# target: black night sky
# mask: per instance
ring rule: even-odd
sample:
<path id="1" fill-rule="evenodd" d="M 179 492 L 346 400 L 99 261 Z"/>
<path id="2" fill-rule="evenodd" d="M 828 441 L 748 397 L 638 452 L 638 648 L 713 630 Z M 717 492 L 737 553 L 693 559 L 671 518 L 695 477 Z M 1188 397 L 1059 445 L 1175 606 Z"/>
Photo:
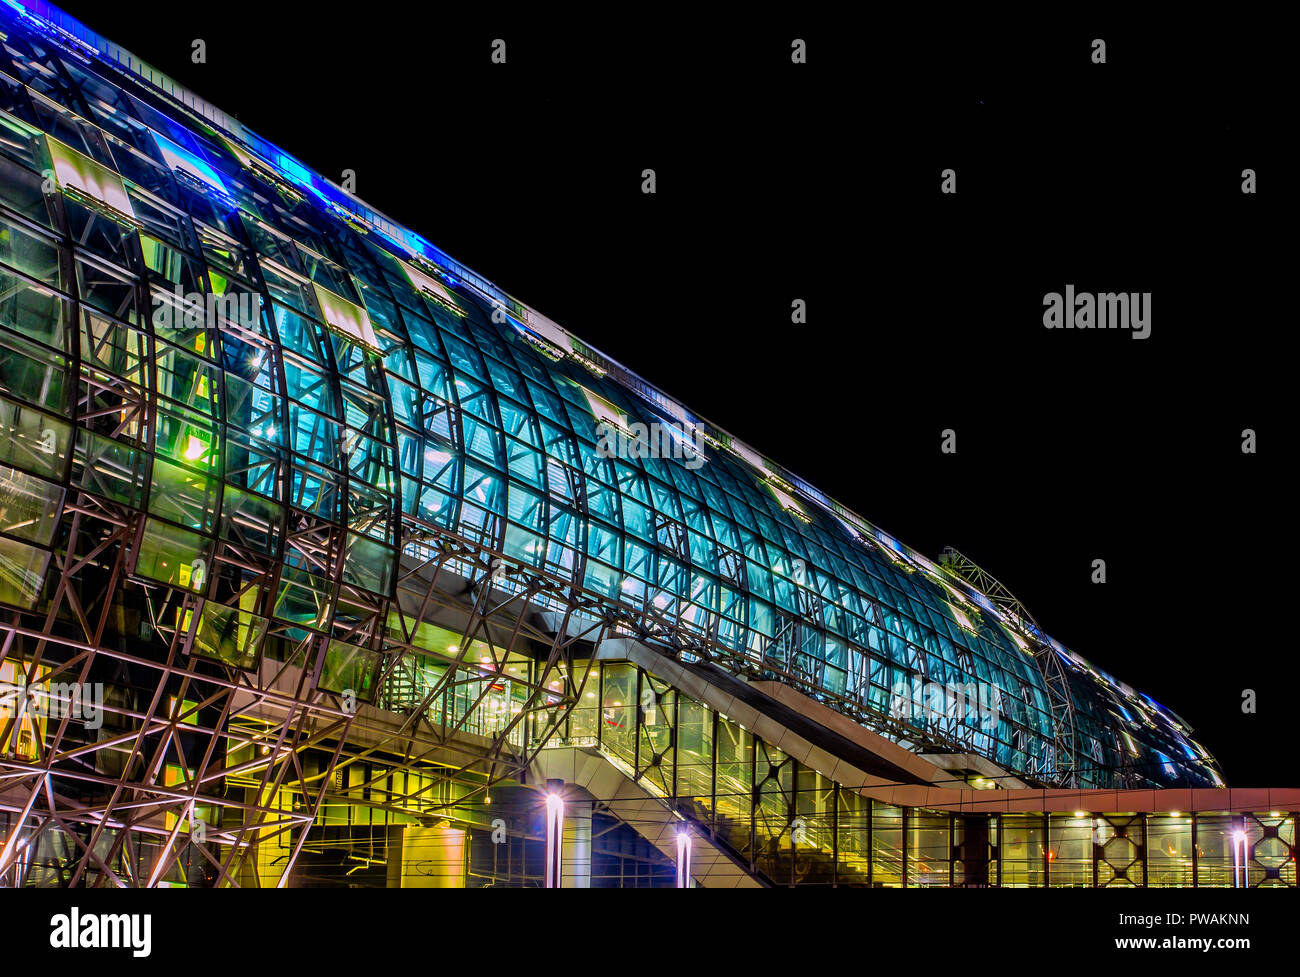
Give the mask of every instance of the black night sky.
<path id="1" fill-rule="evenodd" d="M 61 6 L 333 180 L 353 168 L 360 197 L 925 554 L 953 544 L 1003 580 L 1055 637 L 1184 716 L 1236 786 L 1296 786 L 1290 754 L 1295 662 L 1284 475 L 1295 437 L 1280 415 L 1291 388 L 1293 307 L 1282 308 L 1282 242 L 1292 239 L 1294 153 L 1281 148 L 1294 119 L 1273 106 L 1283 62 L 1246 53 L 1213 22 L 1140 35 L 1117 22 L 1034 25 L 1019 38 L 987 25 L 927 23 L 927 31 L 789 15 L 750 24 L 648 8 L 593 21 L 524 19 L 497 12 L 450 20 L 442 7 L 380 4 L 330 20 L 320 4 L 171 6 L 163 19 L 70 0 Z M 1079 290 L 1152 292 L 1153 336 L 1043 329 L 1042 296 L 1071 283 Z M 790 64 L 792 37 L 808 40 L 809 64 Z M 1107 38 L 1108 64 L 1090 64 L 1091 38 Z M 792 299 L 808 301 L 808 325 L 790 326 Z M 1258 431 L 1259 454 L 1240 452 L 1242 428 Z M 958 194 L 940 194 L 940 171 L 957 170 Z M 1243 196 L 1240 172 L 1255 168 L 1261 191 Z M 507 40 L 507 65 L 490 64 L 490 43 Z M 208 64 L 190 63 L 192 39 L 207 41 Z M 1258 691 L 1258 715 L 1241 713 L 1242 690 Z M 958 453 L 940 453 L 942 429 L 956 429 Z M 658 193 L 641 194 L 643 168 L 656 169 Z M 1107 560 L 1108 583 L 1089 582 L 1095 558 Z"/>

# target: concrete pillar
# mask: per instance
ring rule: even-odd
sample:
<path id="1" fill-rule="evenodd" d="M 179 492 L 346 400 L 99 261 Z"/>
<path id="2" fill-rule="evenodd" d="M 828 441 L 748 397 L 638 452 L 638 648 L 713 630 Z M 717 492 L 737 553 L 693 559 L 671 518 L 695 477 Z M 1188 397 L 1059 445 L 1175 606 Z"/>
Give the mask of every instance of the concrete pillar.
<path id="1" fill-rule="evenodd" d="M 464 830 L 448 827 L 423 827 L 415 825 L 406 825 L 399 828 L 390 827 L 388 849 L 388 887 L 415 888 L 465 888 L 465 861 L 466 835 Z"/>
<path id="2" fill-rule="evenodd" d="M 989 882 L 989 822 L 987 816 L 979 815 L 959 818 L 963 829 L 963 842 L 960 848 L 960 857 L 964 867 L 964 877 L 954 880 L 956 885 L 970 887 L 987 887 Z"/>
<path id="3" fill-rule="evenodd" d="M 561 886 L 567 888 L 589 888 L 591 883 L 591 857 L 592 801 L 566 797 L 565 806 L 565 817 L 562 834 L 563 841 Z"/>

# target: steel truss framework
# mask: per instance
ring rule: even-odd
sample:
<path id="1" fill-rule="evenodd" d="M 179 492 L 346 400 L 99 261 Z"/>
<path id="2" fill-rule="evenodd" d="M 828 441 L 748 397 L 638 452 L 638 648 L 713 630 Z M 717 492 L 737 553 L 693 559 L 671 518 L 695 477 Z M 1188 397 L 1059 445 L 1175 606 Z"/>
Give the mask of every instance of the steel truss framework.
<path id="1" fill-rule="evenodd" d="M 1076 721 L 1073 698 L 1061 659 L 1034 618 L 1017 598 L 999 581 L 973 561 L 952 547 L 946 547 L 940 556 L 939 566 L 973 586 L 1021 626 L 1021 630 L 1033 644 L 1033 658 L 1042 675 L 1052 712 L 1055 741 L 1050 762 L 1046 766 L 1045 779 L 1057 786 L 1071 787 L 1078 786 L 1079 759 L 1077 754 Z M 1126 779 L 1123 786 L 1130 786 Z"/>
<path id="2" fill-rule="evenodd" d="M 386 772 L 436 770 L 438 779 L 411 793 L 393 793 L 390 807 L 427 816 L 464 799 L 430 801 L 435 782 L 456 783 L 482 792 L 506 778 L 517 778 L 578 700 L 590 669 L 591 649 L 609 630 L 608 613 L 600 604 L 545 577 L 509 568 L 479 546 L 432 529 L 425 560 L 410 560 L 388 612 L 388 626 L 364 639 L 379 651 L 375 687 L 389 690 L 414 655 L 428 653 L 410 641 L 419 624 L 433 617 L 463 620 L 458 654 L 448 657 L 440 679 L 417 700 L 403 703 L 400 723 L 361 703 L 350 709 L 346 697 L 361 690 L 324 690 L 318 680 L 327 643 L 317 634 L 288 645 L 283 657 L 268 655 L 259 668 L 243 671 L 194 653 L 194 632 L 171 629 L 163 658 L 135 654 L 103 641 L 105 616 L 117 605 L 111 589 L 87 609 L 74 583 L 77 566 L 117 546 L 110 573 L 114 588 L 142 589 L 121 573 L 125 524 L 80 558 L 69 558 L 44 630 L 14 619 L 2 625 L 4 658 L 21 651 L 28 680 L 89 682 L 95 674 L 125 675 L 148 702 L 140 708 L 110 700 L 104 708 L 104 729 L 114 733 L 89 741 L 65 715 L 28 760 L 6 755 L 1 786 L 5 809 L 13 812 L 0 861 L 0 879 L 18 880 L 21 850 L 36 851 L 43 833 L 57 828 L 73 847 L 62 871 L 65 885 L 153 885 L 168 877 L 183 852 L 209 863 L 208 883 L 234 886 L 255 879 L 256 847 L 289 832 L 295 836 L 292 853 L 278 874 L 284 885 L 340 770 L 378 756 Z M 466 734 L 466 724 L 512 659 L 533 663 L 522 689 L 520 710 L 487 734 Z M 84 625 L 78 637 L 50 635 L 60 605 Z M 539 603 L 554 608 L 559 627 L 547 632 L 535 624 Z M 475 691 L 465 705 L 451 713 L 443 705 L 459 688 Z M 230 779 L 255 785 L 250 802 L 224 789 Z M 268 803 L 283 790 L 302 800 L 292 811 Z M 164 783 L 163 772 L 170 761 L 185 771 L 179 782 Z M 489 662 L 466 660 L 470 648 L 487 649 Z M 9 718 L 0 734 L 9 743 L 18 719 Z M 245 763 L 230 762 L 243 748 L 251 755 Z M 198 809 L 211 824 L 196 832 Z M 176 594 L 151 595 L 165 604 Z M 306 765 L 309 753 L 325 761 Z"/>
<path id="3" fill-rule="evenodd" d="M 331 639 L 314 633 L 293 641 L 293 628 L 272 623 L 267 645 L 283 630 L 285 652 L 267 653 L 247 671 L 195 651 L 204 599 L 130 578 L 122 569 L 140 513 L 109 510 L 87 495 L 74 504 L 73 536 L 85 539 L 85 553 L 62 561 L 53 604 L 38 628 L 18 614 L 4 624 L 3 659 L 22 661 L 28 684 L 74 681 L 85 686 L 96 675 L 126 676 L 148 705 L 132 707 L 109 697 L 103 725 L 119 733 L 89 742 L 66 714 L 29 759 L 5 756 L 0 809 L 14 813 L 0 858 L 0 880 L 21 878 L 19 850 L 36 851 L 44 833 L 57 828 L 68 849 L 60 880 L 67 885 L 148 886 L 175 875 L 179 858 L 204 865 L 206 885 L 258 884 L 257 849 L 288 833 L 296 837 L 278 879 L 286 883 L 325 802 L 349 799 L 334 789 L 337 771 L 377 758 L 385 773 L 349 786 L 351 790 L 370 788 L 398 771 L 436 773 L 438 778 L 410 793 L 392 792 L 389 809 L 429 817 L 467 800 L 467 793 L 430 797 L 440 782 L 483 793 L 504 780 L 519 780 L 536 754 L 566 723 L 588 684 L 596 648 L 607 636 L 632 635 L 683 661 L 709 661 L 735 674 L 783 680 L 808 692 L 819 691 L 800 676 L 742 657 L 680 629 L 652 603 L 638 614 L 544 572 L 514 566 L 499 553 L 433 525 L 409 526 L 412 541 L 394 601 L 377 607 L 345 637 L 351 646 L 374 649 L 371 677 L 353 689 L 326 689 L 319 684 Z M 105 641 L 106 620 L 137 597 L 149 604 L 154 621 L 189 620 L 189 628 L 157 626 L 167 649 L 159 660 Z M 413 660 L 430 652 L 415 639 L 421 623 L 458 621 L 456 651 L 443 657 L 441 677 L 414 698 L 404 694 Z M 509 661 L 532 662 L 522 695 L 522 705 L 502 726 L 485 731 L 473 722 L 494 683 L 506 677 Z M 85 607 L 77 574 L 93 561 L 110 566 L 109 585 Z M 872 724 L 916 740 L 916 731 L 880 714 Z M 12 716 L 0 727 L 0 742 L 12 744 L 22 717 Z M 253 786 L 253 801 L 231 796 L 225 785 L 232 780 Z M 348 706 L 346 696 L 367 695 L 383 710 Z M 302 801 L 289 811 L 270 802 L 283 791 Z M 936 737 L 922 741 L 930 749 L 954 749 L 961 744 Z M 162 776 L 169 763 L 182 770 L 181 780 L 167 784 Z M 65 637 L 55 625 L 71 616 L 80 626 Z M 93 517 L 102 534 L 95 542 L 81 516 Z M 459 690 L 470 690 L 457 707 L 447 708 Z M 384 713 L 404 715 L 399 724 L 386 721 Z M 487 648 L 488 662 L 470 655 Z"/>

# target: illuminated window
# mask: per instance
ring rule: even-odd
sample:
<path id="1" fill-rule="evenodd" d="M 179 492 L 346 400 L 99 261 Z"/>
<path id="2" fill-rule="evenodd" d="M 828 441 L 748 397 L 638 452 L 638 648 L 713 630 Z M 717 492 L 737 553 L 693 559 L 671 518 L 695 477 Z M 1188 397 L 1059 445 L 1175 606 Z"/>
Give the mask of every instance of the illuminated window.
<path id="1" fill-rule="evenodd" d="M 136 223 L 135 213 L 130 198 L 120 177 L 107 168 L 52 137 L 47 136 L 49 151 L 56 179 L 62 189 L 100 205 L 106 205 L 115 214 Z"/>
<path id="2" fill-rule="evenodd" d="M 319 308 L 327 326 L 368 350 L 375 352 L 382 352 L 373 329 L 369 315 L 364 308 L 314 283 L 312 287 Z"/>

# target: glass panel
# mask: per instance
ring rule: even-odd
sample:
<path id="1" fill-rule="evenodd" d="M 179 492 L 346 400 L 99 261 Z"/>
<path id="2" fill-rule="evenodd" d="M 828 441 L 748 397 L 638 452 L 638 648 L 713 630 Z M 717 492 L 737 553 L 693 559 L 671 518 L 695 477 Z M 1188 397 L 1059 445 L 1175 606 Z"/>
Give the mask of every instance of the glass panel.
<path id="1" fill-rule="evenodd" d="M 901 887 L 903 876 L 903 812 L 901 808 L 883 804 L 873 800 L 871 804 L 872 885 L 876 887 Z"/>
<path id="2" fill-rule="evenodd" d="M 711 823 L 713 805 L 712 794 L 713 714 L 709 709 L 694 700 L 678 695 L 677 799 L 686 810 L 705 823 Z"/>
<path id="3" fill-rule="evenodd" d="M 221 484 L 215 479 L 198 474 L 160 458 L 156 458 L 153 465 L 149 511 L 174 523 L 203 532 L 212 531 Z"/>
<path id="4" fill-rule="evenodd" d="M 1196 837 L 1198 882 L 1198 887 L 1234 887 L 1234 867 L 1238 865 L 1234 852 L 1234 836 L 1241 830 L 1239 817 L 1223 815 L 1198 816 Z"/>
<path id="5" fill-rule="evenodd" d="M 334 639 L 329 642 L 317 687 L 322 690 L 339 694 L 353 694 L 357 701 L 373 701 L 379 664 L 382 660 L 381 653 Z"/>
<path id="6" fill-rule="evenodd" d="M 277 553 L 284 507 L 258 496 L 227 485 L 223 497 L 220 538 L 237 546 L 252 548 L 266 554 Z"/>
<path id="7" fill-rule="evenodd" d="M 1099 847 L 1097 882 L 1099 886 L 1127 887 L 1140 886 L 1144 883 L 1143 861 L 1144 828 L 1142 816 L 1109 815 L 1098 819 L 1096 827 L 1096 843 Z"/>
<path id="8" fill-rule="evenodd" d="M 17 212 L 28 219 L 48 226 L 50 222 L 42 187 L 43 178 L 36 173 L 0 156 L 0 203 Z M 0 133 L 3 133 L 6 123 L 0 120 Z"/>
<path id="9" fill-rule="evenodd" d="M 280 452 L 276 446 L 231 432 L 226 451 L 225 477 L 231 483 L 269 498 L 279 498 L 281 489 L 278 475 L 280 467 Z"/>
<path id="10" fill-rule="evenodd" d="M 841 786 L 838 793 L 837 834 L 837 872 L 839 883 L 860 886 L 869 884 L 870 852 L 870 801 L 852 789 Z"/>
<path id="11" fill-rule="evenodd" d="M 205 361 L 178 348 L 158 342 L 155 353 L 155 388 L 158 393 L 204 414 L 215 415 L 218 408 L 218 376 L 214 368 Z"/>
<path id="12" fill-rule="evenodd" d="M 754 856 L 760 870 L 779 883 L 788 884 L 793 881 L 793 859 L 792 855 L 794 828 L 793 799 L 794 762 L 776 747 L 759 739 L 755 752 L 757 799 L 754 818 L 755 852 Z"/>
<path id="13" fill-rule="evenodd" d="M 281 575 L 280 589 L 275 606 L 274 617 L 317 630 L 322 626 L 330 610 L 329 603 L 333 588 L 328 581 L 304 570 L 292 567 L 285 567 Z"/>
<path id="14" fill-rule="evenodd" d="M 146 385 L 146 369 L 148 353 L 147 338 L 145 334 L 115 322 L 89 310 L 83 310 L 82 319 L 83 326 L 79 334 L 82 365 L 105 371 L 141 387 Z"/>
<path id="15" fill-rule="evenodd" d="M 62 298 L 50 290 L 31 283 L 22 278 L 0 271 L 0 326 L 57 350 L 65 350 L 67 342 L 65 327 L 66 306 Z"/>
<path id="16" fill-rule="evenodd" d="M 1260 815 L 1246 817 L 1246 844 L 1249 855 L 1247 884 L 1252 887 L 1292 887 L 1296 886 L 1295 825 L 1294 819 L 1278 814 Z"/>
<path id="17" fill-rule="evenodd" d="M 747 851 L 750 846 L 753 782 L 754 739 L 752 734 L 737 723 L 720 716 L 717 726 L 717 743 L 716 829 L 738 851 Z"/>
<path id="18" fill-rule="evenodd" d="M 7 399 L 0 397 L 0 461 L 47 477 L 57 477 L 63 472 L 68 455 L 72 428 L 68 423 Z"/>
<path id="19" fill-rule="evenodd" d="M 0 602 L 33 610 L 41 592 L 50 556 L 48 552 L 14 540 L 0 537 Z"/>
<path id="20" fill-rule="evenodd" d="M 219 661 L 239 669 L 250 670 L 256 667 L 269 622 L 264 618 L 235 607 L 227 607 L 208 600 L 201 611 L 192 647 L 192 653 Z"/>
<path id="21" fill-rule="evenodd" d="M 1044 854 L 1045 844 L 1042 814 L 1010 814 L 1002 816 L 1001 849 L 1002 887 L 1039 887 L 1044 885 Z"/>
<path id="22" fill-rule="evenodd" d="M 5 466 L 0 465 L 0 531 L 46 547 L 51 543 L 63 494 L 61 487 Z"/>
<path id="23" fill-rule="evenodd" d="M 798 885 L 829 884 L 834 880 L 834 820 L 835 786 L 833 781 L 801 763 L 796 770 L 795 815 L 792 825 L 791 839 L 794 856 L 793 882 Z"/>
<path id="24" fill-rule="evenodd" d="M 920 811 L 911 811 L 908 823 L 908 887 L 946 887 L 950 884 L 949 871 L 950 852 L 949 815 Z"/>
<path id="25" fill-rule="evenodd" d="M 60 286 L 60 269 L 58 248 L 52 241 L 0 215 L 0 264 L 7 265 L 19 271 L 56 287 Z"/>
<path id="26" fill-rule="evenodd" d="M 1049 884 L 1053 887 L 1091 887 L 1093 883 L 1093 821 L 1091 817 L 1055 816 L 1050 817 L 1048 858 L 1049 868 Z"/>
<path id="27" fill-rule="evenodd" d="M 579 700 L 570 714 L 568 742 L 578 745 L 595 745 L 600 725 L 600 706 L 598 701 L 600 684 L 600 665 L 593 666 L 588 674 L 586 660 L 575 660 L 574 665 L 575 682 L 586 674 L 585 688 L 581 689 Z"/>
<path id="28" fill-rule="evenodd" d="M 120 177 L 103 165 L 51 137 L 47 137 L 48 148 L 55 175 L 60 187 L 79 196 L 99 202 L 129 217 L 134 217 L 132 204 Z"/>
<path id="29" fill-rule="evenodd" d="M 650 787 L 668 797 L 673 793 L 673 735 L 677 700 L 676 691 L 661 680 L 642 672 L 640 694 L 640 721 L 639 768 L 638 773 Z"/>
<path id="30" fill-rule="evenodd" d="M 1148 850 L 1148 878 L 1147 883 L 1149 887 L 1191 887 L 1193 883 L 1192 830 L 1192 818 L 1187 816 L 1150 815 L 1147 820 Z"/>
<path id="31" fill-rule="evenodd" d="M 137 508 L 141 507 L 144 490 L 144 465 L 146 456 L 135 448 L 83 430 L 78 433 L 76 461 L 82 468 L 79 486 L 86 491 Z"/>
<path id="32" fill-rule="evenodd" d="M 176 405 L 166 408 L 160 405 L 156 412 L 155 451 L 159 456 L 203 472 L 219 471 L 220 459 L 220 439 L 211 419 L 189 411 Z"/>
<path id="33" fill-rule="evenodd" d="M 634 764 L 635 746 L 637 675 L 635 667 L 627 663 L 609 663 L 604 666 L 604 677 L 602 695 L 602 726 L 601 743 L 605 750 L 626 762 L 630 766 Z"/>
<path id="34" fill-rule="evenodd" d="M 135 571 L 138 575 L 192 591 L 200 591 L 206 581 L 208 557 L 207 541 L 198 535 L 151 518 L 147 520 L 136 561 Z"/>
<path id="35" fill-rule="evenodd" d="M 12 334 L 0 330 L 0 393 L 5 393 L 20 401 L 39 406 L 61 413 L 67 413 L 66 395 L 68 364 L 66 357 Z"/>
<path id="36" fill-rule="evenodd" d="M 353 534 L 348 534 L 347 552 L 343 573 L 344 580 L 377 594 L 389 594 L 392 584 L 392 575 L 396 560 L 396 554 L 394 550 L 367 538 Z"/>

